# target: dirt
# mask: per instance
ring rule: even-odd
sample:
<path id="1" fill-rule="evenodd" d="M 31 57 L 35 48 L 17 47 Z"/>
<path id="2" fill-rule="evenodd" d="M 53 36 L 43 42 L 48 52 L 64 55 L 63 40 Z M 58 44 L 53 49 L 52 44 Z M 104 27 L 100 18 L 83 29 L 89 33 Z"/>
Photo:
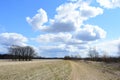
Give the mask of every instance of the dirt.
<path id="1" fill-rule="evenodd" d="M 107 69 L 107 67 L 105 68 L 104 66 L 104 68 L 100 65 L 102 64 L 90 62 L 80 61 L 78 62 L 74 61 L 70 61 L 72 67 L 71 80 L 120 80 L 120 79 L 119 75 L 115 74 L 114 73 L 113 75 L 114 71 L 112 72 Z"/>

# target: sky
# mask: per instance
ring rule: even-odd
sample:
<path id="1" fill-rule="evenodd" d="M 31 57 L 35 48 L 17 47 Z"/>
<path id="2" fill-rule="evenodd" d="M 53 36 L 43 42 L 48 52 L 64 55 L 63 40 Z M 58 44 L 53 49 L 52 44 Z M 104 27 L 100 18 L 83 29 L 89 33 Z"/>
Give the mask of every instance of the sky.
<path id="1" fill-rule="evenodd" d="M 118 48 L 119 43 L 120 45 L 120 21 L 120 0 L 50 0 L 0 0 L 0 53 L 6 53 L 9 46 L 13 45 L 26 46 L 32 46 L 40 56 L 49 57 L 62 57 L 66 55 L 79 55 L 83 57 L 87 57 L 88 51 L 90 47 L 95 48 L 99 51 L 100 55 L 104 55 L 105 54 L 111 56 L 117 56 Z"/>

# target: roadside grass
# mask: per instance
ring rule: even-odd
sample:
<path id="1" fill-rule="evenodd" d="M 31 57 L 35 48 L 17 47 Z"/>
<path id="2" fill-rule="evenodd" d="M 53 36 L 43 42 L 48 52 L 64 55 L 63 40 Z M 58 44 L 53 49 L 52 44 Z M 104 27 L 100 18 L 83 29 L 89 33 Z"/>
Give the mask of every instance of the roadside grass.
<path id="1" fill-rule="evenodd" d="M 91 64 L 89 66 L 99 70 L 100 71 L 104 74 L 110 74 L 112 78 L 112 76 L 114 76 L 114 80 L 118 80 L 115 78 L 119 78 L 117 79 L 120 80 L 119 75 L 120 77 L 120 62 L 115 63 L 115 62 L 110 63 L 100 62 L 91 61 L 87 61 L 87 64 Z"/>
<path id="2" fill-rule="evenodd" d="M 94 80 L 120 80 L 120 63 L 110 63 L 100 62 L 92 61 L 78 60 L 79 61 L 74 61 L 77 63 L 81 65 L 85 65 L 83 66 L 87 69 L 86 70 L 90 71 L 87 73 L 91 72 L 91 76 L 94 72 L 95 77 L 99 77 L 98 78 Z"/>

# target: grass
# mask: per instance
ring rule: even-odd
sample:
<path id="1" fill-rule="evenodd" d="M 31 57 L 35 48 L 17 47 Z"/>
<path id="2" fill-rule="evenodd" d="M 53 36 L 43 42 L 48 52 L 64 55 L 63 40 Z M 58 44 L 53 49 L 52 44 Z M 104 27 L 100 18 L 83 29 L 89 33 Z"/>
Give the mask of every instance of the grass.
<path id="1" fill-rule="evenodd" d="M 75 63 L 75 64 L 70 63 L 74 61 L 60 60 L 44 60 L 26 61 L 13 61 L 1 60 L 0 63 L 0 80 L 74 80 L 78 79 L 87 80 L 92 80 L 87 78 L 93 78 L 93 80 L 95 76 L 97 80 L 115 80 L 120 80 L 119 75 L 120 77 L 120 64 L 118 63 L 105 63 L 101 62 L 85 61 L 75 61 Z M 72 76 L 71 73 L 72 73 L 76 74 L 74 75 Z M 75 76 L 76 79 L 73 79 L 74 77 Z M 74 65 L 76 64 L 78 64 L 78 65 Z M 75 71 L 77 73 L 74 73 Z M 80 76 L 81 75 L 83 76 Z"/>
<path id="2" fill-rule="evenodd" d="M 71 67 L 69 61 L 59 60 L 53 60 L 49 61 L 49 60 L 47 61 L 38 61 L 22 62 L 2 62 L 1 60 L 0 65 L 0 80 L 70 80 L 69 76 L 71 72 Z"/>

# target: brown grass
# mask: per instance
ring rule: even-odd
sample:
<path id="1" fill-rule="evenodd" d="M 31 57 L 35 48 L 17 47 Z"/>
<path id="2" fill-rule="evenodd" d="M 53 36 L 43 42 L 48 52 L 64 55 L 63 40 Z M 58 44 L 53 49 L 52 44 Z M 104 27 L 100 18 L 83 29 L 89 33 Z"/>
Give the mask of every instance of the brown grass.
<path id="1" fill-rule="evenodd" d="M 85 61 L 76 61 L 58 60 L 44 60 L 26 61 L 8 61 L 1 60 L 0 63 L 0 80 L 120 80 L 119 75 L 120 77 L 120 63 L 105 63 L 101 62 Z"/>
<path id="2" fill-rule="evenodd" d="M 21 62 L 8 62 L 6 61 L 2 62 L 1 60 L 0 65 L 0 80 L 69 80 L 69 76 L 71 72 L 71 70 L 70 63 L 68 61 L 58 60 L 43 60 L 39 61 L 39 60 L 37 61 Z"/>

